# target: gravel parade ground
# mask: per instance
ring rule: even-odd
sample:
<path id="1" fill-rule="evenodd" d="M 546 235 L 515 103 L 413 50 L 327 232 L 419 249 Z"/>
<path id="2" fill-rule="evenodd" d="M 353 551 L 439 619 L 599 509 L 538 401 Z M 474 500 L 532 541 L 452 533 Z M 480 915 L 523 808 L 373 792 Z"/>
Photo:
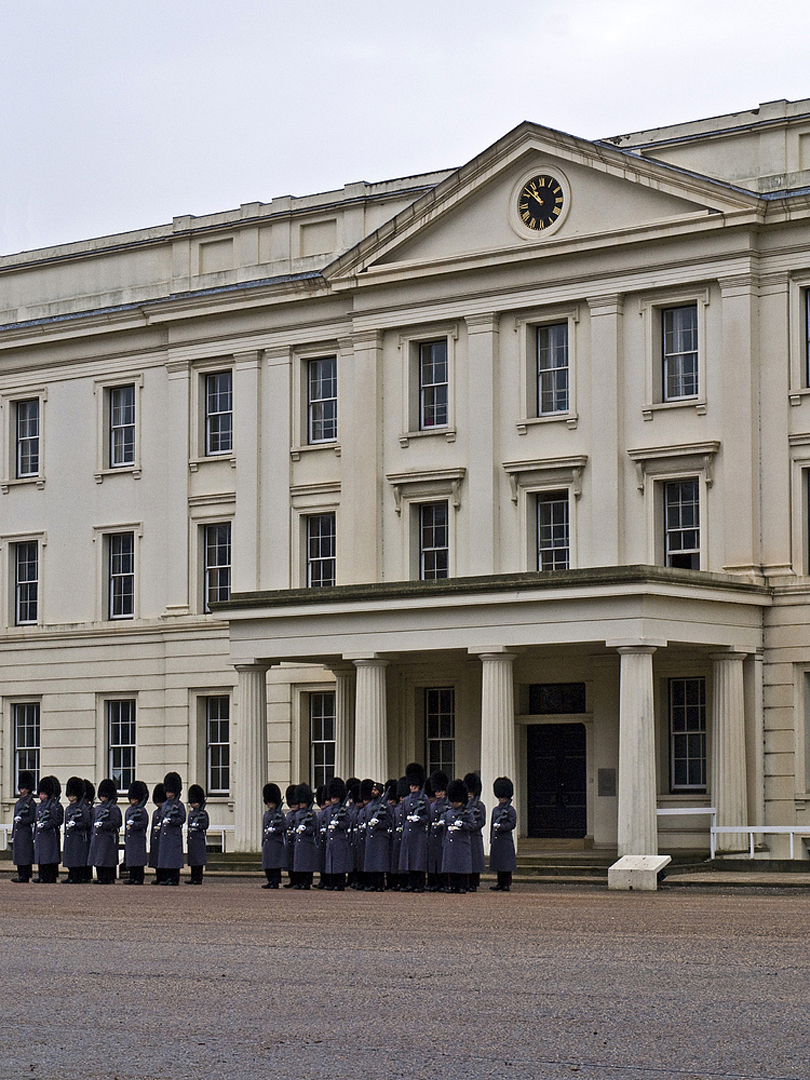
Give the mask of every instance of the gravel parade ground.
<path id="1" fill-rule="evenodd" d="M 0 879 L 2 1002 L 0 1080 L 379 1080 L 456 1080 L 594 1078 L 601 1080 L 806 1080 L 810 1073 L 810 1001 L 809 896 L 742 890 L 615 894 L 596 888 L 519 886 L 509 895 L 484 891 L 463 896 L 262 891 L 254 881 L 208 880 L 198 889 L 15 885 Z"/>

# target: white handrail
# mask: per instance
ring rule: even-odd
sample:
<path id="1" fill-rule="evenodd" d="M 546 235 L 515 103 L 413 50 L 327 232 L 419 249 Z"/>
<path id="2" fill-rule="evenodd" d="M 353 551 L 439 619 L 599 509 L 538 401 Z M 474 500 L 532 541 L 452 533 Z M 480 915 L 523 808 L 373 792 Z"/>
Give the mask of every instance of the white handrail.
<path id="1" fill-rule="evenodd" d="M 710 831 L 710 857 L 714 859 L 716 851 L 715 831 L 716 811 L 716 807 L 679 807 L 675 808 L 666 808 L 657 810 L 657 816 L 680 816 L 709 815 L 711 818 Z"/>
<path id="2" fill-rule="evenodd" d="M 715 847 L 714 834 L 724 834 L 747 833 L 749 838 L 749 858 L 754 859 L 754 838 L 755 834 L 768 835 L 790 835 L 790 859 L 794 860 L 794 836 L 810 836 L 810 826 L 777 826 L 773 825 L 765 826 L 720 826 L 712 825 L 712 843 Z"/>

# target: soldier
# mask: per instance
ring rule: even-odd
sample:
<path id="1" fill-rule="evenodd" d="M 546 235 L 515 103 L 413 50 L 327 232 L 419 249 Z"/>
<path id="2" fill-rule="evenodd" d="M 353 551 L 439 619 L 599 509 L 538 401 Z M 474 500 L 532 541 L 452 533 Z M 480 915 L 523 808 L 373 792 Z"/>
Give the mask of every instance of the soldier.
<path id="1" fill-rule="evenodd" d="M 350 841 L 352 822 L 351 810 L 347 804 L 347 794 L 343 779 L 335 777 L 328 783 L 328 793 L 330 804 L 325 811 L 326 816 L 325 870 L 327 877 L 326 888 L 332 891 L 345 891 L 346 874 L 352 871 L 353 865 L 353 853 Z"/>
<path id="2" fill-rule="evenodd" d="M 114 884 L 118 862 L 118 838 L 122 823 L 122 816 L 117 804 L 117 787 L 113 780 L 106 778 L 100 782 L 98 789 L 99 803 L 94 809 L 93 833 L 91 839 L 89 856 L 90 864 L 96 868 L 96 884 Z"/>
<path id="3" fill-rule="evenodd" d="M 89 817 L 89 829 L 87 849 L 87 862 L 81 875 L 83 883 L 92 883 L 93 877 L 93 869 L 90 859 L 90 845 L 92 841 L 95 803 L 96 793 L 95 785 L 89 780 L 85 778 L 82 782 L 83 784 L 83 803 L 87 809 Z"/>
<path id="4" fill-rule="evenodd" d="M 490 887 L 492 891 L 500 891 L 509 892 L 511 888 L 512 874 L 516 866 L 516 860 L 513 833 L 516 826 L 516 812 L 511 803 L 514 793 L 513 781 L 506 777 L 499 777 L 494 781 L 493 790 L 499 805 L 494 808 L 491 823 L 489 866 L 491 872 L 497 872 L 497 884 Z"/>
<path id="5" fill-rule="evenodd" d="M 180 799 L 182 788 L 182 780 L 177 772 L 168 772 L 163 781 L 166 797 L 161 809 L 161 825 L 158 867 L 165 872 L 161 884 L 169 886 L 179 885 L 180 873 L 184 863 L 182 830 L 186 819 L 186 810 Z"/>
<path id="6" fill-rule="evenodd" d="M 68 873 L 62 883 L 83 883 L 87 881 L 86 872 L 89 856 L 90 836 L 92 828 L 92 808 L 84 798 L 85 792 L 84 782 L 80 777 L 72 776 L 67 780 L 66 789 L 68 806 L 65 812 L 65 832 L 62 862 Z"/>
<path id="7" fill-rule="evenodd" d="M 480 885 L 480 875 L 486 868 L 483 835 L 483 830 L 486 824 L 486 808 L 480 798 L 482 788 L 480 778 L 474 773 L 469 773 L 464 776 L 464 781 L 468 788 L 470 795 L 468 806 L 472 813 L 476 824 L 476 828 L 471 837 L 472 871 L 470 875 L 469 890 L 476 893 Z"/>
<path id="8" fill-rule="evenodd" d="M 438 892 L 447 887 L 447 881 L 441 871 L 445 824 L 444 815 L 451 805 L 447 797 L 448 775 L 442 770 L 435 770 L 430 777 L 430 785 L 434 793 L 434 798 L 430 805 L 430 829 L 428 843 L 427 892 Z"/>
<path id="9" fill-rule="evenodd" d="M 262 867 L 268 881 L 260 887 L 264 889 L 278 889 L 281 881 L 281 870 L 287 866 L 287 855 L 285 841 L 286 827 L 284 815 L 281 810 L 282 797 L 278 785 L 272 783 L 264 784 L 262 796 L 266 808 L 263 818 Z"/>
<path id="10" fill-rule="evenodd" d="M 151 817 L 148 866 L 154 869 L 155 875 L 151 885 L 160 885 L 163 880 L 163 873 L 159 867 L 159 859 L 160 837 L 162 819 L 161 814 L 161 809 L 166 797 L 164 785 L 159 783 L 153 788 L 152 801 L 155 807 Z"/>
<path id="11" fill-rule="evenodd" d="M 32 772 L 25 770 L 20 772 L 18 780 L 18 789 L 20 796 L 15 805 L 12 829 L 12 858 L 18 874 L 10 880 L 15 883 L 28 883 L 31 878 L 34 859 L 34 849 L 33 830 L 36 819 L 37 802 L 33 792 L 35 780 Z"/>
<path id="12" fill-rule="evenodd" d="M 149 828 L 149 814 L 146 808 L 149 792 L 146 784 L 138 780 L 134 780 L 128 789 L 128 799 L 130 804 L 125 813 L 125 862 L 129 875 L 123 884 L 130 885 L 143 885 L 145 867 L 147 863 L 147 832 Z"/>
<path id="13" fill-rule="evenodd" d="M 402 835 L 402 798 L 409 793 L 407 782 L 403 776 L 399 781 L 391 780 L 387 784 L 389 805 L 392 813 L 391 858 L 387 876 L 386 887 L 392 891 L 401 891 L 402 882 L 399 871 L 399 863 Z"/>
<path id="14" fill-rule="evenodd" d="M 294 859 L 295 889 L 306 890 L 311 889 L 314 873 L 319 870 L 320 860 L 319 826 L 316 812 L 313 807 L 313 791 L 307 783 L 298 784 L 295 797 L 299 807 L 295 815 L 294 839 L 295 843 Z"/>
<path id="15" fill-rule="evenodd" d="M 282 887 L 287 888 L 294 888 L 296 883 L 294 864 L 295 850 L 295 818 L 299 807 L 296 800 L 297 786 L 292 784 L 285 789 L 285 800 L 289 809 L 285 818 L 285 830 L 287 850 L 287 860 L 288 882 Z"/>
<path id="16" fill-rule="evenodd" d="M 187 860 L 191 873 L 188 885 L 202 885 L 204 867 L 206 863 L 206 834 L 210 824 L 208 812 L 205 808 L 205 793 L 200 785 L 195 784 L 190 786 L 188 793 L 188 801 L 190 808 L 187 820 Z"/>
<path id="17" fill-rule="evenodd" d="M 406 767 L 406 777 L 409 787 L 409 793 L 403 801 L 403 829 L 399 864 L 400 872 L 408 874 L 408 882 L 405 891 L 422 893 L 425 888 L 425 876 L 427 869 L 428 849 L 429 808 L 425 790 L 425 770 L 420 764 L 413 762 Z"/>
<path id="18" fill-rule="evenodd" d="M 39 805 L 36 809 L 36 822 L 34 834 L 34 850 L 35 860 L 38 864 L 39 876 L 32 880 L 36 883 L 56 883 L 60 858 L 61 838 L 60 830 L 64 817 L 64 810 L 58 798 L 61 788 L 55 777 L 47 776 L 40 779 L 38 787 Z"/>
<path id="19" fill-rule="evenodd" d="M 469 876 L 472 864 L 471 853 L 471 835 L 477 826 L 472 813 L 467 807 L 469 794 L 466 784 L 461 780 L 455 779 L 448 786 L 447 795 L 450 805 L 445 814 L 445 833 L 442 864 L 442 872 L 448 876 L 448 893 L 467 893 Z"/>
<path id="20" fill-rule="evenodd" d="M 364 869 L 366 891 L 384 892 L 385 888 L 385 874 L 390 866 L 391 835 L 393 824 L 393 815 L 387 800 L 387 791 L 378 783 L 373 789 L 373 798 L 367 809 L 366 818 Z"/>

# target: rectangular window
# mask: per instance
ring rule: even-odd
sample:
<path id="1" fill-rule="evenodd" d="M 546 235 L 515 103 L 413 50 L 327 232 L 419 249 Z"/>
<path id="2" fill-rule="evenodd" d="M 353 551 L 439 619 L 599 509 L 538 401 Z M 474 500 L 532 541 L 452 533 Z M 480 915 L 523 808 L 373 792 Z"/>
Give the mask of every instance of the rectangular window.
<path id="1" fill-rule="evenodd" d="M 15 625 L 37 624 L 38 619 L 38 580 L 39 576 L 38 559 L 38 541 L 28 541 L 15 544 Z"/>
<path id="2" fill-rule="evenodd" d="M 805 369 L 805 385 L 810 387 L 810 289 L 803 290 L 804 306 L 804 347 Z"/>
<path id="3" fill-rule="evenodd" d="M 40 748 L 40 705 L 37 701 L 28 703 L 15 703 L 12 707 L 12 719 L 14 731 L 14 744 L 15 792 L 19 789 L 18 780 L 21 771 L 29 771 L 34 774 L 35 782 L 39 780 Z"/>
<path id="4" fill-rule="evenodd" d="M 230 795 L 230 700 L 228 696 L 213 696 L 206 699 L 206 730 L 207 790 L 210 795 Z"/>
<path id="5" fill-rule="evenodd" d="M 550 570 L 569 569 L 569 503 L 567 491 L 538 493 L 537 498 L 537 570 Z"/>
<path id="6" fill-rule="evenodd" d="M 331 356 L 308 361 L 308 442 L 312 444 L 337 440 L 337 357 Z"/>
<path id="7" fill-rule="evenodd" d="M 311 781 L 313 788 L 326 784 L 335 776 L 336 748 L 335 736 L 336 716 L 335 691 L 311 692 L 309 698 L 310 726 L 310 753 Z"/>
<path id="8" fill-rule="evenodd" d="M 38 398 L 34 399 L 16 402 L 16 475 L 18 479 L 39 475 L 40 402 Z"/>
<path id="9" fill-rule="evenodd" d="M 698 315 L 696 303 L 686 306 L 663 309 L 661 313 L 663 343 L 662 347 L 663 369 L 662 376 L 664 401 L 671 401 L 698 396 Z"/>
<path id="10" fill-rule="evenodd" d="M 582 683 L 560 683 L 556 684 L 529 684 L 529 714 L 536 715 L 582 714 L 586 712 L 586 685 Z"/>
<path id="11" fill-rule="evenodd" d="M 134 533 L 127 532 L 108 535 L 108 619 L 129 619 L 134 617 L 135 578 L 134 567 Z"/>
<path id="12" fill-rule="evenodd" d="M 135 464 L 135 385 L 127 385 L 109 388 L 109 463 L 111 469 Z"/>
<path id="13" fill-rule="evenodd" d="M 448 372 L 447 339 L 441 339 L 436 341 L 419 343 L 419 430 L 427 430 L 448 425 Z"/>
<path id="14" fill-rule="evenodd" d="M 665 565 L 671 567 L 694 569 L 700 569 L 699 480 L 693 479 L 667 482 L 663 485 L 664 499 Z"/>
<path id="15" fill-rule="evenodd" d="M 135 778 L 136 728 L 135 724 L 136 704 L 135 700 L 109 700 L 107 707 L 108 776 L 116 783 L 119 793 L 125 793 Z"/>
<path id="16" fill-rule="evenodd" d="M 569 403 L 568 323 L 537 327 L 537 415 L 541 416 L 568 411 Z"/>
<path id="17" fill-rule="evenodd" d="M 211 603 L 228 600 L 230 596 L 231 572 L 231 522 L 207 525 L 204 530 L 204 587 L 205 597 L 204 610 L 209 613 Z"/>
<path id="18" fill-rule="evenodd" d="M 669 707 L 671 791 L 705 791 L 707 782 L 706 737 L 706 702 L 705 679 L 701 677 L 687 678 L 673 678 L 669 680 Z"/>
<path id="19" fill-rule="evenodd" d="M 444 579 L 449 577 L 449 515 L 447 502 L 438 502 L 419 505 L 419 574 L 420 580 Z"/>
<path id="20" fill-rule="evenodd" d="M 306 520 L 307 565 L 307 586 L 312 587 L 330 587 L 335 585 L 336 579 L 336 520 L 334 512 L 308 516 Z"/>
<path id="21" fill-rule="evenodd" d="M 233 447 L 233 404 L 232 371 L 224 371 L 206 375 L 205 381 L 205 452 L 207 456 L 230 453 Z"/>
<path id="22" fill-rule="evenodd" d="M 452 778 L 455 774 L 455 688 L 451 687 L 425 688 L 424 706 L 425 710 L 426 758 L 429 773 L 441 769 Z"/>

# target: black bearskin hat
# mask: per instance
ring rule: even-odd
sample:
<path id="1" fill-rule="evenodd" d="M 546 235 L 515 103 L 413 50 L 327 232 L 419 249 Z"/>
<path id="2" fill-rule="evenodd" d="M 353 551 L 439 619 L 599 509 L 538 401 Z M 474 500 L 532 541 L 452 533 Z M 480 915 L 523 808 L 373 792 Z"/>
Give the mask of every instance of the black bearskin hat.
<path id="1" fill-rule="evenodd" d="M 78 800 L 84 796 L 84 783 L 82 779 L 76 776 L 71 776 L 66 783 L 66 793 L 67 797 L 74 797 Z"/>
<path id="2" fill-rule="evenodd" d="M 19 773 L 18 784 L 18 789 L 24 789 L 30 792 L 34 790 L 35 786 L 35 780 L 34 775 L 31 771 L 24 770 Z"/>
<path id="3" fill-rule="evenodd" d="M 428 798 L 432 798 L 435 794 L 429 777 L 424 782 L 423 787 L 424 793 Z"/>
<path id="4" fill-rule="evenodd" d="M 480 778 L 476 774 L 471 772 L 466 774 L 463 778 L 471 797 L 480 796 L 482 789 Z"/>
<path id="5" fill-rule="evenodd" d="M 287 786 L 285 794 L 285 800 L 288 806 L 291 807 L 297 803 L 297 785 L 291 784 Z"/>
<path id="6" fill-rule="evenodd" d="M 105 797 L 111 801 L 117 801 L 117 787 L 113 780 L 105 777 L 100 783 L 98 787 L 98 794 L 100 798 Z"/>
<path id="7" fill-rule="evenodd" d="M 375 784 L 373 780 L 366 778 L 361 781 L 360 788 L 360 798 L 364 801 L 368 801 L 372 798 Z"/>
<path id="8" fill-rule="evenodd" d="M 360 799 L 360 786 L 359 781 L 355 781 L 347 790 L 348 796 L 352 803 L 356 804 Z"/>
<path id="9" fill-rule="evenodd" d="M 166 800 L 165 786 L 161 783 L 157 783 L 153 789 L 152 800 L 155 805 L 161 806 Z"/>
<path id="10" fill-rule="evenodd" d="M 461 779 L 455 779 L 447 785 L 447 797 L 451 803 L 467 803 L 469 795 L 467 786 Z"/>
<path id="11" fill-rule="evenodd" d="M 449 778 L 443 770 L 435 770 L 430 777 L 430 783 L 434 793 L 437 794 L 442 791 L 447 792 Z"/>
<path id="12" fill-rule="evenodd" d="M 264 785 L 262 793 L 263 802 L 266 804 L 273 804 L 277 807 L 281 805 L 282 799 L 281 792 L 279 786 L 274 783 L 268 783 Z"/>
<path id="13" fill-rule="evenodd" d="M 83 779 L 84 791 L 84 799 L 91 804 L 94 802 L 96 795 L 96 790 L 94 784 L 88 779 Z"/>
<path id="14" fill-rule="evenodd" d="M 305 783 L 301 783 L 296 788 L 295 801 L 301 806 L 309 807 L 313 801 L 313 793 L 311 787 Z"/>
<path id="15" fill-rule="evenodd" d="M 405 773 L 409 786 L 421 787 L 425 784 L 426 775 L 424 767 L 420 763 L 413 762 L 406 767 Z"/>
<path id="16" fill-rule="evenodd" d="M 329 799 L 337 799 L 341 801 L 345 798 L 346 792 L 346 786 L 341 778 L 337 777 L 333 777 L 329 782 L 327 790 Z"/>
<path id="17" fill-rule="evenodd" d="M 168 797 L 170 792 L 176 796 L 180 796 L 182 789 L 182 781 L 180 776 L 177 772 L 171 771 L 164 776 L 163 784 Z"/>
<path id="18" fill-rule="evenodd" d="M 318 785 L 315 794 L 315 801 L 319 807 L 323 807 L 328 800 L 327 793 L 327 785 Z"/>
<path id="19" fill-rule="evenodd" d="M 146 785 L 143 781 L 135 780 L 130 785 L 128 791 L 128 800 L 137 799 L 139 802 L 148 798 L 149 793 Z"/>
<path id="20" fill-rule="evenodd" d="M 409 793 L 409 784 L 407 778 L 403 776 L 397 781 L 396 792 L 399 799 L 405 798 Z"/>
<path id="21" fill-rule="evenodd" d="M 506 777 L 499 777 L 494 781 L 493 788 L 494 793 L 497 798 L 504 798 L 511 799 L 514 794 L 514 786 L 512 781 Z"/>
<path id="22" fill-rule="evenodd" d="M 360 782 L 359 778 L 355 777 L 349 777 L 345 782 L 347 791 L 350 791 L 353 787 L 358 786 Z"/>
<path id="23" fill-rule="evenodd" d="M 52 776 L 45 776 L 40 779 L 38 786 L 38 794 L 44 794 L 51 800 L 54 796 L 55 789 Z"/>
<path id="24" fill-rule="evenodd" d="M 62 791 L 61 783 L 56 776 L 51 776 L 50 779 L 52 780 L 54 787 L 54 792 L 53 797 L 58 800 L 61 797 Z"/>
<path id="25" fill-rule="evenodd" d="M 189 804 L 197 803 L 202 804 L 205 802 L 205 793 L 202 787 L 198 784 L 194 784 L 189 787 L 187 795 L 187 800 Z"/>

